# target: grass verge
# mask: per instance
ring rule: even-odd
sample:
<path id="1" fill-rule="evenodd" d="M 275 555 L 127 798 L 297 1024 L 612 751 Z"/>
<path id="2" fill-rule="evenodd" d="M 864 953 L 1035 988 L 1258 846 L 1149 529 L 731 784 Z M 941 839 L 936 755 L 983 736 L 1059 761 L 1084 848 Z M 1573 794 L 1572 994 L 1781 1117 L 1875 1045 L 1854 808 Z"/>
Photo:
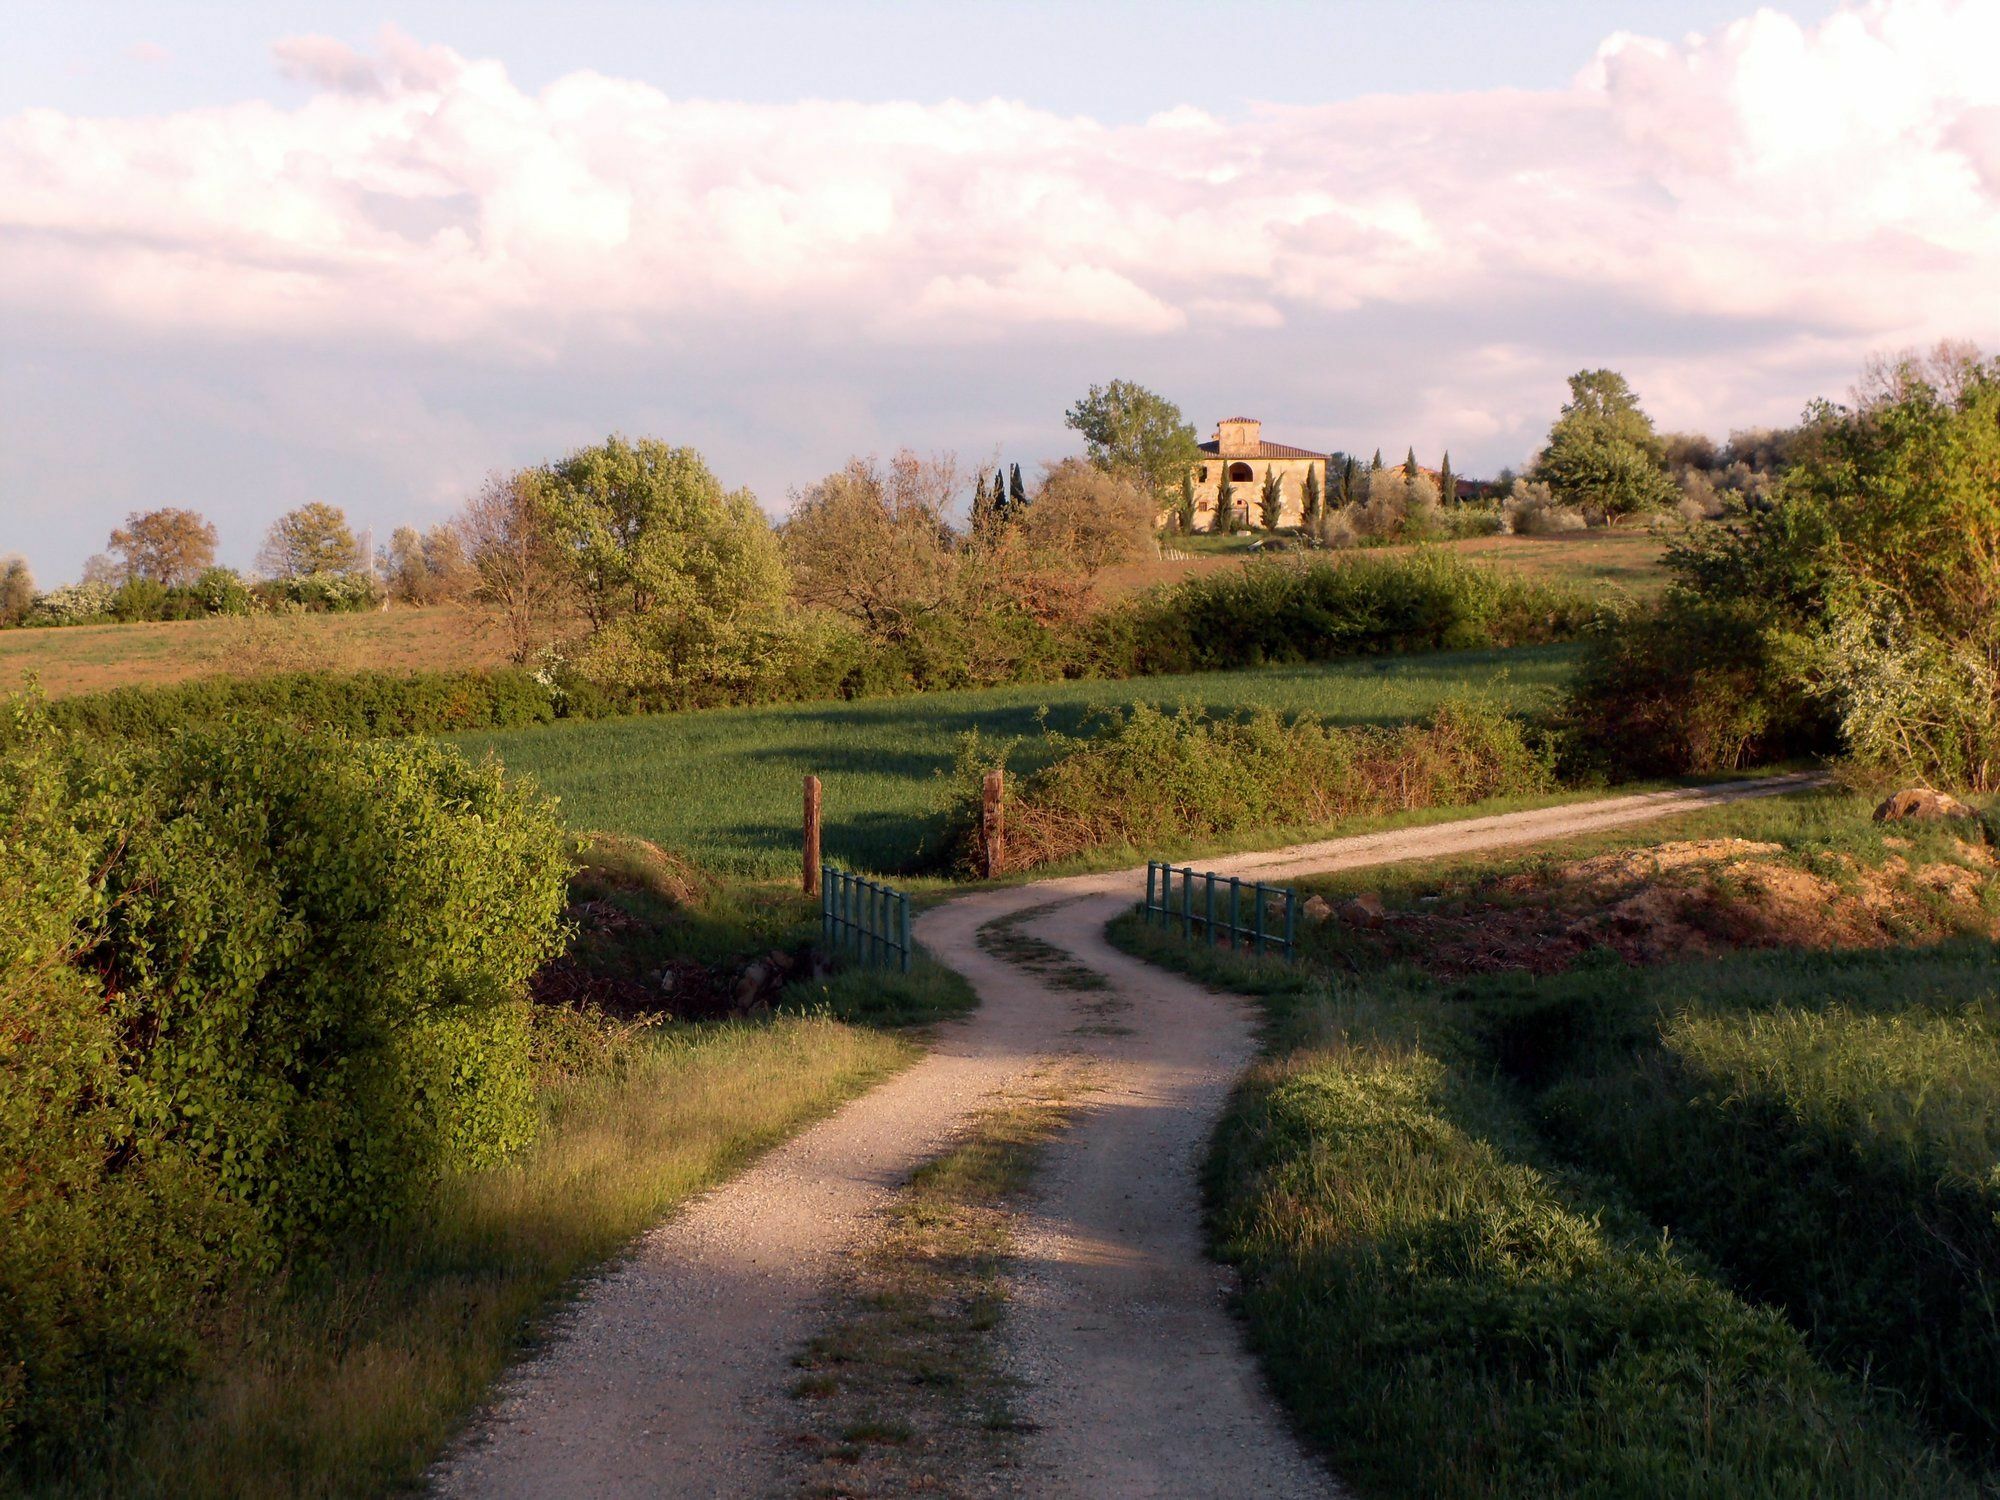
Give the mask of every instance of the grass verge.
<path id="1" fill-rule="evenodd" d="M 840 1304 L 795 1360 L 809 1494 L 848 1497 L 921 1493 L 1006 1494 L 1020 1420 L 1011 1404 L 1015 1382 L 997 1365 L 994 1336 L 1005 1313 L 1004 1273 L 1011 1234 L 1011 1205 L 1031 1180 L 1046 1145 L 1065 1125 L 1089 1079 L 1085 1064 L 1054 1059 L 1017 1094 L 979 1115 L 952 1148 L 917 1171 L 896 1202 L 879 1239 L 858 1253 Z"/>
<path id="2" fill-rule="evenodd" d="M 677 1204 L 725 1177 L 757 1153 L 909 1062 L 917 1050 L 909 1040 L 814 1018 L 783 1018 L 769 1024 L 683 1027 L 631 1033 L 603 1069 L 553 1081 L 543 1090 L 544 1129 L 538 1145 L 506 1167 L 450 1182 L 423 1221 L 313 1277 L 297 1277 L 287 1295 L 238 1302 L 212 1337 L 205 1373 L 176 1396 L 115 1426 L 69 1473 L 22 1476 L 26 1490 L 53 1495 L 224 1496 L 374 1494 L 411 1485 L 563 1290 Z"/>

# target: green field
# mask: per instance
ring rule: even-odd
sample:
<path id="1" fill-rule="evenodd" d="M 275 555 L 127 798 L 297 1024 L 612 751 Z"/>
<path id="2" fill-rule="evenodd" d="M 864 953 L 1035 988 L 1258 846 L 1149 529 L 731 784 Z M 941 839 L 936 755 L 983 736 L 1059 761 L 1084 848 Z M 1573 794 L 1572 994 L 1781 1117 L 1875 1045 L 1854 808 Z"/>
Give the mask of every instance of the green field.
<path id="1" fill-rule="evenodd" d="M 495 753 L 515 772 L 530 774 L 557 796 L 572 827 L 620 832 L 653 840 L 719 873 L 752 878 L 784 878 L 796 868 L 801 777 L 814 772 L 823 782 L 826 858 L 877 872 L 908 872 L 935 824 L 942 784 L 962 735 L 975 729 L 990 739 L 1034 734 L 1044 708 L 1050 727 L 1072 731 L 1094 712 L 1139 701 L 1312 713 L 1339 724 L 1395 723 L 1424 715 L 1446 697 L 1473 695 L 1522 709 L 1542 703 L 1568 676 L 1578 648 L 1559 646 L 1405 657 L 1130 681 L 1070 682 L 831 704 L 785 705 L 590 722 L 456 737 L 471 754 Z"/>

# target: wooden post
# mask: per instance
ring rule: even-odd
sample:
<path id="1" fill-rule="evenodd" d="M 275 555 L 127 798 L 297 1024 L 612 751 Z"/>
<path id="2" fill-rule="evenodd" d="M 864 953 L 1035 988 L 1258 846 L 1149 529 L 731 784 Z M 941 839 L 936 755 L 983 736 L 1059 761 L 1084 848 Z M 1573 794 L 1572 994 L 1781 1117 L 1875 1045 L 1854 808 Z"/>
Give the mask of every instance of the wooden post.
<path id="1" fill-rule="evenodd" d="M 995 878 L 1004 870 L 1004 772 L 998 768 L 985 773 L 983 786 L 981 832 L 985 878 Z"/>
<path id="2" fill-rule="evenodd" d="M 821 864 L 821 783 L 816 775 L 806 775 L 803 784 L 803 853 L 802 890 L 809 896 L 819 889 Z"/>

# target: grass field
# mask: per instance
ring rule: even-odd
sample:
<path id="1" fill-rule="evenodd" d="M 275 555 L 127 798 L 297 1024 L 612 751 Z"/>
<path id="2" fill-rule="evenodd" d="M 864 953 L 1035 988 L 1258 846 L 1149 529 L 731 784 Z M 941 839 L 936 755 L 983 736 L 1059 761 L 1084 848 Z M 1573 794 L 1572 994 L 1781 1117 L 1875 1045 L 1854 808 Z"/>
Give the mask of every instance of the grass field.
<path id="1" fill-rule="evenodd" d="M 495 667 L 506 662 L 505 635 L 482 610 L 442 606 L 358 613 L 214 619 L 0 630 L 0 693 L 20 688 L 34 674 L 51 698 L 130 685 L 158 685 L 225 673 L 237 675 L 304 670 L 349 671 L 367 668 L 402 671 Z"/>
<path id="2" fill-rule="evenodd" d="M 1336 723 L 1394 723 L 1420 716 L 1453 695 L 1477 695 L 1511 708 L 1537 704 L 1566 679 L 1577 650 L 1564 646 L 1497 652 L 1455 653 L 1120 682 L 1076 682 L 837 704 L 787 705 L 581 723 L 458 737 L 462 747 L 476 756 L 490 751 L 561 798 L 570 825 L 648 838 L 724 875 L 780 878 L 796 869 L 802 776 L 818 773 L 823 783 L 826 858 L 883 873 L 908 871 L 936 821 L 943 782 L 962 734 L 975 729 L 988 738 L 1034 734 L 1044 707 L 1050 726 L 1071 731 L 1096 711 L 1139 701 L 1314 713 Z"/>
<path id="3" fill-rule="evenodd" d="M 1271 1056 L 1241 1087 L 1211 1164 L 1217 1253 L 1243 1270 L 1245 1315 L 1274 1386 L 1345 1478 L 1381 1495 L 1605 1494 L 1942 1495 L 1993 1493 L 2000 1446 L 2000 1177 L 2000 962 L 1990 938 L 2000 874 L 1975 829 L 1875 825 L 1871 798 L 1834 792 L 1731 807 L 1517 854 L 1400 865 L 1302 881 L 1339 904 L 1365 894 L 1387 907 L 1379 930 L 1340 919 L 1306 931 L 1302 964 L 1250 964 L 1120 920 L 1119 940 L 1157 960 L 1267 997 Z M 1509 934 L 1546 904 L 1552 880 L 1643 872 L 1645 897 L 1611 912 L 1604 943 L 1551 974 Z M 1699 961 L 1620 963 L 1611 935 L 1695 896 Z M 1761 931 L 1737 919 L 1788 890 L 1808 893 L 1793 922 Z M 1480 943 L 1453 943 L 1467 918 L 1492 921 Z"/>
<path id="4" fill-rule="evenodd" d="M 505 662 L 506 636 L 482 609 L 441 606 L 349 614 L 0 630 L 0 693 L 22 687 L 32 673 L 52 698 L 134 685 L 157 685 L 217 674 L 250 674 L 286 670 L 442 670 L 499 666 Z M 1662 540 L 1645 532 L 1596 532 L 1549 538 L 1490 537 L 1444 544 L 1442 549 L 1533 581 L 1572 581 L 1609 593 L 1645 595 L 1663 587 Z M 1251 555 L 1247 537 L 1223 539 L 1187 560 L 1145 562 L 1108 570 L 1099 580 L 1098 597 L 1108 601 L 1150 586 L 1240 566 Z M 1315 558 L 1372 557 L 1381 554 L 1371 549 L 1347 553 L 1318 553 Z"/>

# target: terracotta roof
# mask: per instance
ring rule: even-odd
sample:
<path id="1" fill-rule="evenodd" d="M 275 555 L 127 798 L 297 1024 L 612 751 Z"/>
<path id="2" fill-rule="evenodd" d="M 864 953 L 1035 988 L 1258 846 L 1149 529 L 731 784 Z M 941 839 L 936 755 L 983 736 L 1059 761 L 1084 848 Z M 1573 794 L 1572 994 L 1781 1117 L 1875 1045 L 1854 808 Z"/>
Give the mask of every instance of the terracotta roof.
<path id="1" fill-rule="evenodd" d="M 1326 459 L 1328 455 L 1320 452 L 1267 441 L 1260 441 L 1257 450 L 1251 453 L 1230 453 L 1229 458 L 1297 459 Z M 1219 441 L 1209 441 L 1198 445 L 1201 452 L 1212 456 L 1221 456 Z"/>
<path id="2" fill-rule="evenodd" d="M 1259 419 L 1241 416 L 1227 417 L 1220 419 L 1220 422 L 1237 423 L 1258 423 Z"/>

